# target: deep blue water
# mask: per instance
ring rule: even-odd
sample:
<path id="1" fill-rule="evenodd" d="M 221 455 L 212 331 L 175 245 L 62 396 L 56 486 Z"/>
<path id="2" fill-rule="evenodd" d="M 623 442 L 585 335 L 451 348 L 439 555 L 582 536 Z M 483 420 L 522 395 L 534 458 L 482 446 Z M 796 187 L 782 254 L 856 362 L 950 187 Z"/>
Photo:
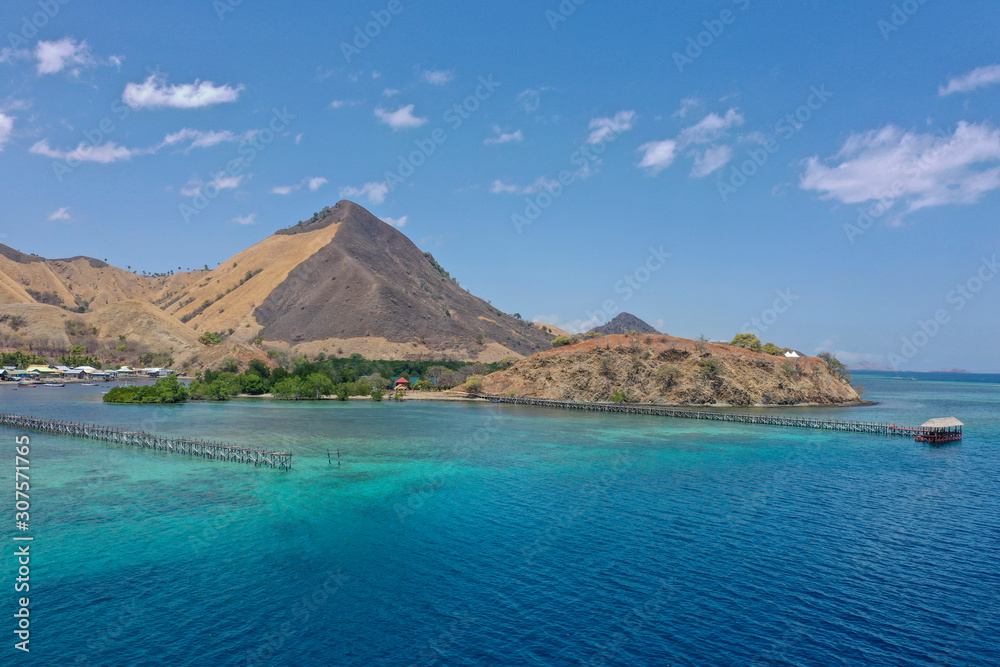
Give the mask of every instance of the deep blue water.
<path id="1" fill-rule="evenodd" d="M 7 460 L 0 468 L 7 521 L 0 600 L 1 664 L 76 665 L 1000 665 L 1000 385 L 998 379 L 858 373 L 876 407 L 802 412 L 916 425 L 931 417 L 956 416 L 967 424 L 963 442 L 936 448 L 900 438 L 491 405 L 404 403 L 295 404 L 249 400 L 220 405 L 110 406 L 100 403 L 100 388 L 0 390 L 0 410 L 286 448 L 296 455 L 290 473 L 132 450 L 90 441 L 31 434 L 31 654 L 14 651 L 13 431 L 0 429 Z M 329 465 L 326 452 L 340 448 L 343 466 Z"/>

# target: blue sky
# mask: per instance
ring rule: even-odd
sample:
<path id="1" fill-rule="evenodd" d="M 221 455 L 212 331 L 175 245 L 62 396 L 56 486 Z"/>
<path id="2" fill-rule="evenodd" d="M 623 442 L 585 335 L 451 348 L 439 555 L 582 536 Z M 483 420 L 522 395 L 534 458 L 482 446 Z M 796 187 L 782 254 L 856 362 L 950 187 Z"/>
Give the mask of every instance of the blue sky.
<path id="1" fill-rule="evenodd" d="M 0 242 L 48 257 L 85 254 L 148 272 L 211 265 L 345 197 L 359 202 L 429 251 L 467 288 L 506 311 L 580 330 L 625 309 L 674 335 L 726 339 L 747 328 L 780 345 L 905 368 L 1000 370 L 1000 279 L 996 262 L 1000 200 L 1000 7 L 987 2 L 757 2 L 557 2 L 457 3 L 183 2 L 179 8 L 128 2 L 5 2 L 0 19 Z"/>

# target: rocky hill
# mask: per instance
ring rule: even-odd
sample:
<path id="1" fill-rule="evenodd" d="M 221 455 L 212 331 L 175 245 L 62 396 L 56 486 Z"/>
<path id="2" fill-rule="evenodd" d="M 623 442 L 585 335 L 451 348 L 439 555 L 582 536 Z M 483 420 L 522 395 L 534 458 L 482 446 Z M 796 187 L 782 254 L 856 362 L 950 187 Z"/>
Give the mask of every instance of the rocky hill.
<path id="1" fill-rule="evenodd" d="M 622 312 L 606 324 L 592 329 L 587 333 L 605 335 L 611 335 L 618 334 L 627 335 L 634 332 L 640 334 L 661 334 L 656 329 L 639 318 L 629 313 Z"/>
<path id="2" fill-rule="evenodd" d="M 199 363 L 217 354 L 207 354 L 198 337 L 207 332 L 219 333 L 226 344 L 245 357 L 249 348 L 275 348 L 297 354 L 347 355 L 356 352 L 373 359 L 444 358 L 489 362 L 533 353 L 549 347 L 554 334 L 505 314 L 463 289 L 430 255 L 419 250 L 406 236 L 353 202 L 343 201 L 296 225 L 278 232 L 223 262 L 216 269 L 156 277 L 140 276 L 93 258 L 44 259 L 0 245 L 0 348 L 35 342 L 52 347 L 72 343 L 65 324 L 70 317 L 85 324 L 95 341 L 113 341 L 123 335 L 145 347 Z M 133 312 L 143 327 L 129 326 L 121 312 Z"/>
<path id="3" fill-rule="evenodd" d="M 771 405 L 841 405 L 861 403 L 862 399 L 849 383 L 832 373 L 822 360 L 810 357 L 794 358 L 777 357 L 740 348 L 660 335 L 610 335 L 539 353 L 520 360 L 509 368 L 484 377 L 479 392 L 486 395 L 500 395 L 591 402 L 609 402 L 618 398 L 630 402 L 669 405 L 762 406 Z"/>

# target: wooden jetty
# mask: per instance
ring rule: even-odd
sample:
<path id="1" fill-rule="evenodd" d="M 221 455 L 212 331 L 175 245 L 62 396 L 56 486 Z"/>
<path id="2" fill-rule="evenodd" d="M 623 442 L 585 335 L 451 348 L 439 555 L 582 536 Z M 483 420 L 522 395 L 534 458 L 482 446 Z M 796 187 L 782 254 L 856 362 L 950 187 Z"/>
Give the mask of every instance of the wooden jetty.
<path id="1" fill-rule="evenodd" d="M 148 433 L 108 427 L 0 413 L 0 426 L 18 430 L 40 431 L 46 433 L 98 440 L 111 443 L 203 458 L 247 464 L 284 470 L 291 469 L 291 453 L 214 442 L 159 436 Z"/>
<path id="2" fill-rule="evenodd" d="M 739 413 L 719 411 L 697 410 L 642 404 L 591 403 L 513 397 L 480 395 L 480 397 L 496 403 L 502 403 L 594 411 L 661 416 L 678 418 L 803 428 L 910 437 L 923 442 L 942 442 L 946 441 L 932 439 L 939 431 L 935 423 L 940 420 L 932 420 L 919 427 L 915 427 L 886 423 L 834 420 L 824 420 L 802 417 Z M 948 433 L 951 441 L 961 439 L 961 423 L 949 418 Z"/>

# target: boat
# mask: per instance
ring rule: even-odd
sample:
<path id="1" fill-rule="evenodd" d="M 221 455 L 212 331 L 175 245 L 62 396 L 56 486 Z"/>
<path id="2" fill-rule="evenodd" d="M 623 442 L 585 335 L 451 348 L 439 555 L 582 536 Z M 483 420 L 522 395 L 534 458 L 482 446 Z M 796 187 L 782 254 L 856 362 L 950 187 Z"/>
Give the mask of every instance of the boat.
<path id="1" fill-rule="evenodd" d="M 97 383 L 81 383 L 81 386 L 99 386 L 99 384 Z"/>
<path id="2" fill-rule="evenodd" d="M 41 386 L 48 387 L 57 388 L 61 388 L 66 386 L 65 383 L 45 383 Z"/>

